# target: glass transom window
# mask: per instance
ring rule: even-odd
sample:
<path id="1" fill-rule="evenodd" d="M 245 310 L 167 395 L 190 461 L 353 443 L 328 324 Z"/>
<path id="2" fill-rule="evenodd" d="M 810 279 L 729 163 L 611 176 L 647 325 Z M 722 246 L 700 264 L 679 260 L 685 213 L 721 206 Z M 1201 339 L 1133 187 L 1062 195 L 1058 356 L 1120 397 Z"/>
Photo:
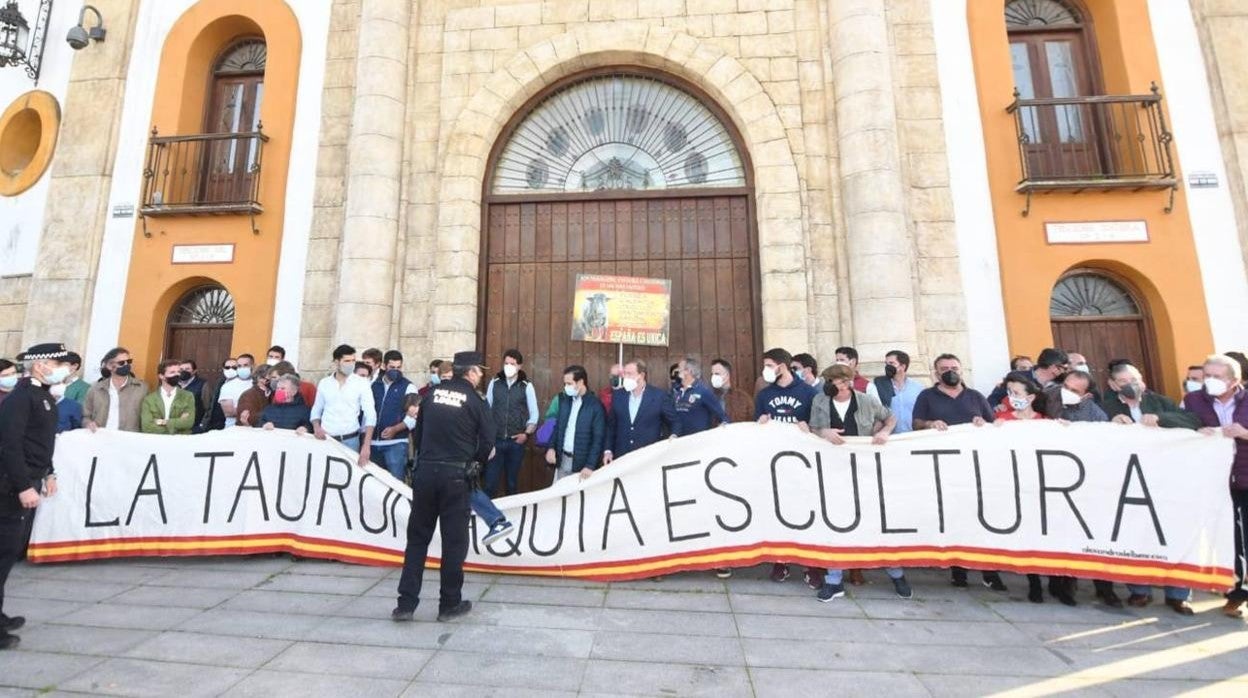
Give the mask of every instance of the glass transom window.
<path id="1" fill-rule="evenodd" d="M 627 75 L 609 75 L 588 78 L 572 84 L 545 99 L 518 125 L 501 153 L 493 178 L 492 191 L 496 194 L 549 193 L 746 186 L 742 160 L 726 128 L 702 102 L 682 90 L 656 79 Z"/>

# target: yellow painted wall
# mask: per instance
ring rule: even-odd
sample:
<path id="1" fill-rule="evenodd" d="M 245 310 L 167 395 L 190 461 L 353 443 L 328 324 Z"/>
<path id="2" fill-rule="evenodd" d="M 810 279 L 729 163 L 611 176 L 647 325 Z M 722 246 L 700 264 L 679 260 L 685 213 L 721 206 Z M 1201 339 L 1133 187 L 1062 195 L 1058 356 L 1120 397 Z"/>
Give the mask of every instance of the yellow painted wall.
<path id="1" fill-rule="evenodd" d="M 1155 332 L 1159 375 L 1153 378 L 1153 388 L 1178 394 L 1186 365 L 1197 363 L 1214 348 L 1183 188 L 1179 188 L 1171 214 L 1164 213 L 1170 191 L 1060 192 L 1034 195 L 1029 216 L 1024 217 L 1025 195 L 1013 191 L 1022 173 L 1013 116 L 1007 112 L 1014 86 L 1001 2 L 969 2 L 968 13 L 997 236 L 1010 352 L 1032 355 L 1053 343 L 1049 312 L 1050 291 L 1063 273 L 1076 266 L 1108 269 L 1130 280 L 1147 302 Z M 1157 82 L 1164 92 L 1145 0 L 1087 0 L 1107 94 L 1148 94 L 1150 83 Z M 1147 243 L 1117 244 L 1049 245 L 1045 239 L 1045 222 L 1146 220 L 1150 239 Z M 1172 147 L 1180 177 L 1182 168 Z"/>
<path id="2" fill-rule="evenodd" d="M 296 17 L 282 0 L 201 0 L 180 17 L 165 39 L 150 124 L 164 136 L 202 133 L 205 105 L 214 59 L 238 36 L 263 35 L 268 49 L 261 120 L 269 140 L 264 146 L 258 198 L 265 210 L 256 219 L 260 234 L 253 234 L 247 215 L 148 218 L 146 238 L 142 221 L 137 220 L 119 342 L 132 351 L 141 375 L 152 380 L 164 346 L 168 313 L 185 292 L 204 283 L 219 283 L 234 297 L 236 312 L 232 352 L 262 355 L 271 340 L 274 304 L 301 51 L 301 37 Z M 233 264 L 171 264 L 174 244 L 228 244 L 236 245 Z"/>

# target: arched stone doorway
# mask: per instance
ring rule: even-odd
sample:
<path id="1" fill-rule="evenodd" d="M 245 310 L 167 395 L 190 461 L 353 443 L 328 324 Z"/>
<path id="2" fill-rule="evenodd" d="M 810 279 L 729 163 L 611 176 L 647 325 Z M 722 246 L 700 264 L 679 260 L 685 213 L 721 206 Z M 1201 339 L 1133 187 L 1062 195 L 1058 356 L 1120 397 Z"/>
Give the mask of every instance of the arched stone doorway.
<path id="1" fill-rule="evenodd" d="M 1123 358 L 1128 359 L 1143 373 L 1146 383 L 1158 390 L 1164 390 L 1164 379 L 1157 371 L 1157 350 L 1148 310 L 1142 295 L 1125 279 L 1102 270 L 1074 269 L 1064 275 L 1053 288 L 1050 304 L 1051 325 L 1055 346 L 1068 351 L 1077 351 L 1085 355 L 1100 386 L 1107 377 L 1107 365 L 1111 360 Z"/>
<path id="2" fill-rule="evenodd" d="M 730 360 L 739 379 L 749 383 L 762 353 L 758 252 L 750 165 L 738 134 L 716 105 L 679 79 L 653 71 L 606 69 L 574 75 L 552 85 L 532 99 L 504 129 L 490 159 L 485 180 L 478 336 L 492 366 L 510 346 L 521 350 L 543 407 L 561 387 L 563 368 L 574 363 L 587 367 L 593 389 L 604 385 L 618 346 L 571 341 L 572 299 L 577 273 L 666 278 L 672 281 L 671 344 L 667 347 L 625 347 L 624 356 L 643 358 L 650 366 L 650 382 L 666 388 L 668 364 L 690 354 L 708 363 L 717 356 Z M 549 484 L 541 459 L 533 458 L 524 473 L 529 488 Z"/>
<path id="3" fill-rule="evenodd" d="M 220 382 L 222 360 L 230 356 L 235 318 L 235 308 L 232 296 L 225 288 L 215 284 L 206 284 L 192 289 L 183 295 L 173 307 L 168 317 L 162 358 L 172 358 L 195 361 L 201 378 L 211 385 Z"/>

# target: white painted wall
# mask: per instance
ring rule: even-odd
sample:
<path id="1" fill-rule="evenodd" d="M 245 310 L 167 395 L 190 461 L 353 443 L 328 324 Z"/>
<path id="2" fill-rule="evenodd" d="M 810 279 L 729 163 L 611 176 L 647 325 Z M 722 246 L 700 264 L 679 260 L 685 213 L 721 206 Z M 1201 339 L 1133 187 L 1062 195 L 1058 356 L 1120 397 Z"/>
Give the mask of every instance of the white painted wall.
<path id="1" fill-rule="evenodd" d="M 63 109 L 73 59 L 76 54 L 65 41 L 66 33 L 76 24 L 82 3 L 71 0 L 55 0 L 52 6 L 40 77 L 37 84 L 26 75 L 26 66 L 0 68 L 0 113 L 20 96 L 34 89 L 51 93 Z M 33 187 L 14 197 L 0 197 L 0 276 L 32 274 L 34 270 L 48 192 L 50 167 Z M 39 0 L 18 0 L 18 8 L 34 32 Z"/>
<path id="2" fill-rule="evenodd" d="M 967 308 L 970 357 L 973 387 L 987 394 L 1009 369 L 1009 354 L 996 235 L 990 192 L 982 122 L 980 114 L 967 15 L 967 0 L 930 0 L 942 102 L 944 124 L 964 299 Z"/>
<path id="3" fill-rule="evenodd" d="M 1233 205 L 1215 119 L 1208 78 L 1195 23 L 1188 3 L 1174 0 L 1149 0 L 1148 8 L 1158 54 L 1165 101 L 1188 204 L 1189 214 L 1216 351 L 1248 348 L 1248 279 L 1240 250 Z M 1215 172 L 1219 180 L 1219 187 L 1192 189 L 1187 182 L 1187 172 Z"/>
<path id="4" fill-rule="evenodd" d="M 286 192 L 286 207 L 275 311 L 274 341 L 288 348 L 288 360 L 297 361 L 306 257 L 312 217 L 324 71 L 331 3 L 299 0 L 290 4 L 300 25 L 302 48 L 291 159 Z M 197 0 L 161 0 L 141 2 L 131 57 L 109 208 L 131 204 L 137 209 L 141 195 L 142 175 L 156 80 L 164 40 L 174 23 Z M 107 219 L 84 360 L 93 375 L 98 358 L 118 342 L 122 308 L 131 257 L 135 218 Z M 268 347 L 252 347 L 252 353 L 263 353 Z"/>

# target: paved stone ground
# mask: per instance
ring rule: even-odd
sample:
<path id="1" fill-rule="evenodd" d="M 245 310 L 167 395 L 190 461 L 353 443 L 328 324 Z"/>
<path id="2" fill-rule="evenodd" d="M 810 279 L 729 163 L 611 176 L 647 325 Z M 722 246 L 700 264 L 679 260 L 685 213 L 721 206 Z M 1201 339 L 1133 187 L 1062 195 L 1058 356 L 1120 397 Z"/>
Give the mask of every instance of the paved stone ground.
<path id="1" fill-rule="evenodd" d="M 6 611 L 28 617 L 19 650 L 0 653 L 0 697 L 43 694 L 292 696 L 675 695 L 937 696 L 1082 694 L 1138 697 L 1196 692 L 1207 695 L 1248 696 L 1248 623 L 1222 617 L 1216 597 L 1200 594 L 1195 618 L 1181 618 L 1165 607 L 1111 612 L 1090 602 L 1090 583 L 1082 583 L 1079 608 L 1026 602 L 1024 579 L 1006 574 L 1010 594 L 951 588 L 944 571 L 911 570 L 916 598 L 897 600 L 882 572 L 870 572 L 872 584 L 851 590 L 851 597 L 820 605 L 796 576 L 783 585 L 769 582 L 762 567 L 740 571 L 726 583 L 706 573 L 676 575 L 660 581 L 607 584 L 510 576 L 470 575 L 464 591 L 476 604 L 472 615 L 447 625 L 434 622 L 436 603 L 423 603 L 413 624 L 390 622 L 398 570 L 268 557 L 252 558 L 152 559 L 18 567 L 10 581 Z M 425 590 L 436 597 L 436 581 Z"/>

